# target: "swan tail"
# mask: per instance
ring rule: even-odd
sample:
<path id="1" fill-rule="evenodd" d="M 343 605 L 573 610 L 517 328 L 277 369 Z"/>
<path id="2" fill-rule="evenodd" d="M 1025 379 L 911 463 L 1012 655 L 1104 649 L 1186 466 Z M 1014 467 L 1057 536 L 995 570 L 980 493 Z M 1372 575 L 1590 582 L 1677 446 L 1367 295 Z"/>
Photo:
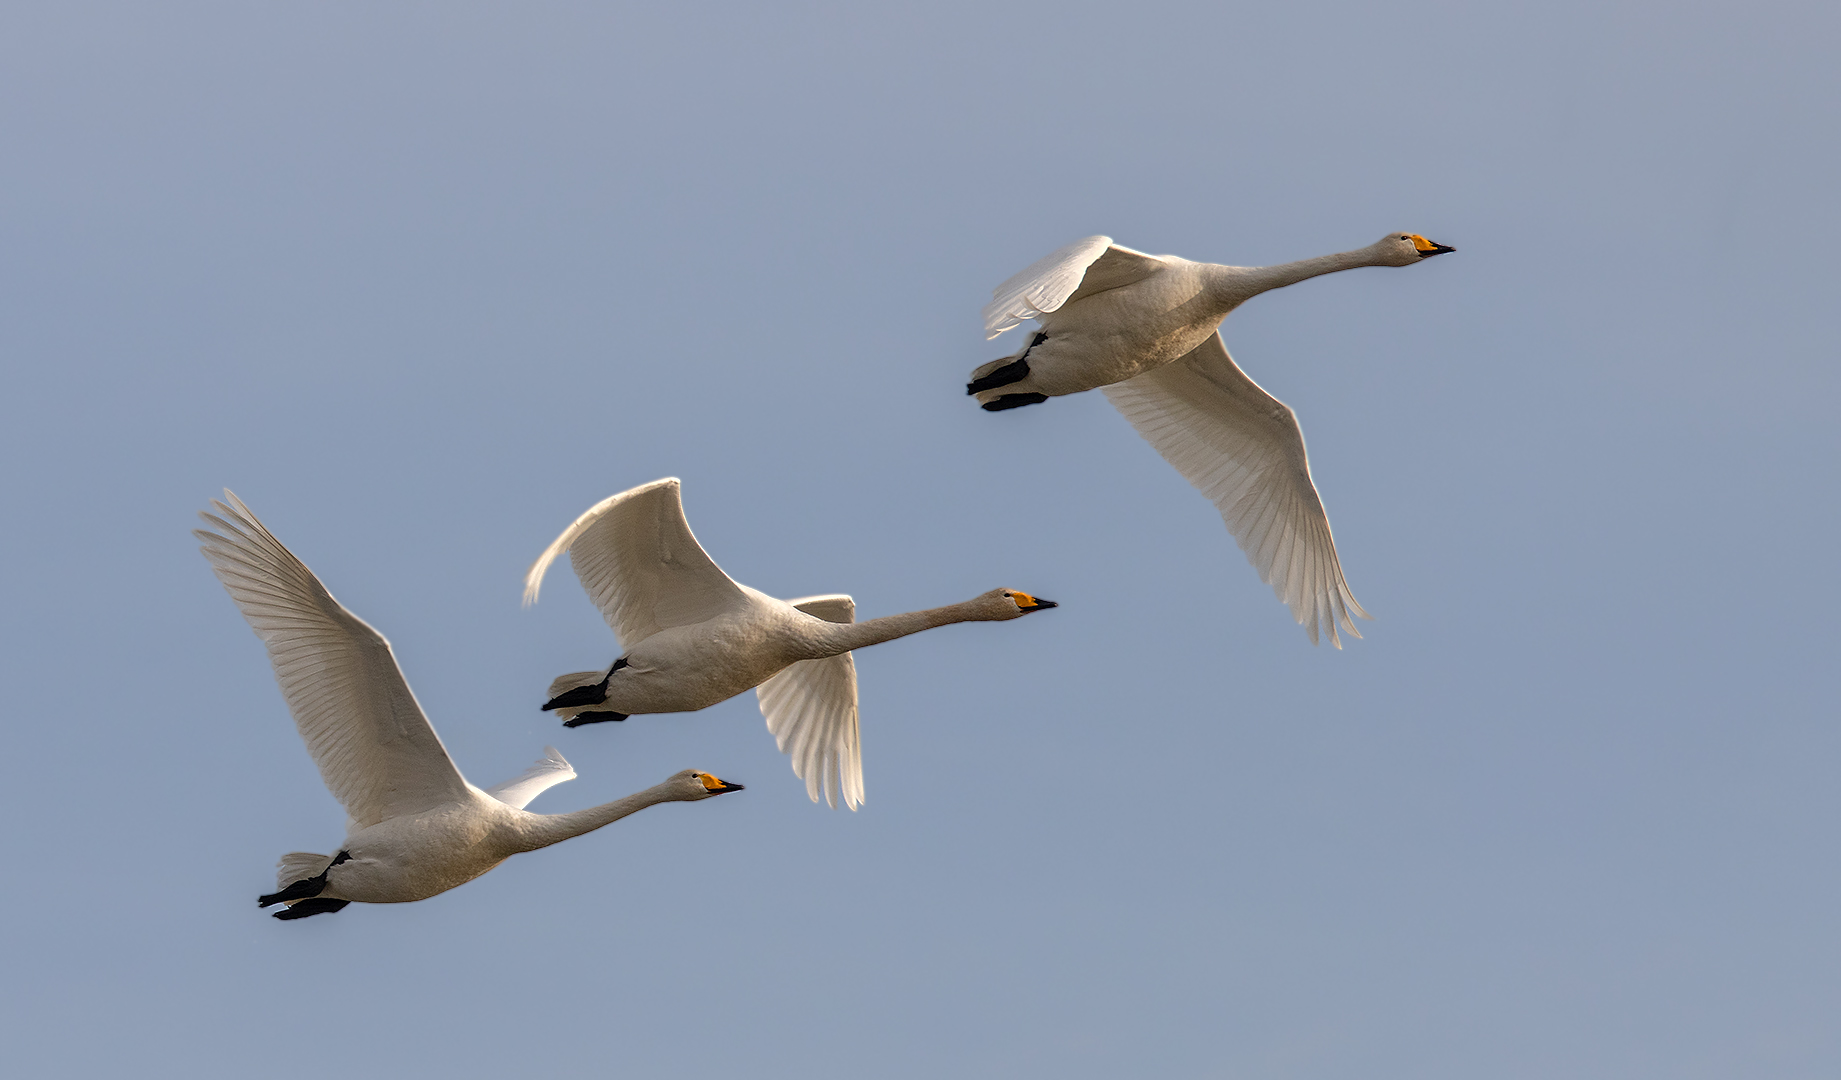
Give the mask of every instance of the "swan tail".
<path id="1" fill-rule="evenodd" d="M 284 889 L 296 882 L 323 874 L 330 866 L 334 856 L 322 854 L 301 852 L 290 852 L 282 857 L 277 864 L 277 889 Z"/>

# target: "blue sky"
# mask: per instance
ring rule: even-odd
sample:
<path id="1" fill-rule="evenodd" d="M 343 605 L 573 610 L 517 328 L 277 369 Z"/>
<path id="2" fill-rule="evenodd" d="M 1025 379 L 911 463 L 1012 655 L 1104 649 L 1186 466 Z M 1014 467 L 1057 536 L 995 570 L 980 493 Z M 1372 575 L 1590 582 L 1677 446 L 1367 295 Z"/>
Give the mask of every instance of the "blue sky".
<path id="1" fill-rule="evenodd" d="M 33 1075 L 648 1074 L 679 1069 L 804 1077 L 1197 1075 L 1245 1078 L 1829 1077 L 1841 1066 L 1833 644 L 1836 425 L 1836 11 L 1817 4 L 776 5 L 387 4 L 286 6 L 17 6 L 0 14 L 0 460 L 5 809 L 13 823 L 0 943 L 0 1030 L 9 1060 Z M 1093 393 L 993 417 L 962 396 L 966 372 L 1010 347 L 983 341 L 977 314 L 992 285 L 1067 240 L 1102 231 L 1135 248 L 1250 266 L 1359 247 L 1392 229 L 1422 232 L 1459 250 L 1417 268 L 1341 273 L 1255 299 L 1224 327 L 1240 364 L 1299 413 L 1354 593 L 1377 618 L 1345 651 L 1310 647 L 1199 497 Z M 253 905 L 283 851 L 331 849 L 343 822 L 289 723 L 260 648 L 194 549 L 192 514 L 229 485 L 357 612 L 384 631 L 462 771 L 490 785 L 557 744 L 582 774 L 532 806 L 556 812 L 610 800 L 692 766 L 748 784 L 744 795 L 651 810 L 427 901 L 281 925 Z M 812 807 L 745 696 L 702 712 L 565 732 L 535 709 L 551 675 L 608 662 L 612 637 L 566 576 L 521 611 L 520 573 L 565 523 L 605 494 L 677 474 L 693 527 L 734 578 L 783 597 L 846 590 L 870 617 L 1017 587 L 1063 604 L 1022 623 L 951 627 L 859 653 L 868 805 L 853 815 Z"/>

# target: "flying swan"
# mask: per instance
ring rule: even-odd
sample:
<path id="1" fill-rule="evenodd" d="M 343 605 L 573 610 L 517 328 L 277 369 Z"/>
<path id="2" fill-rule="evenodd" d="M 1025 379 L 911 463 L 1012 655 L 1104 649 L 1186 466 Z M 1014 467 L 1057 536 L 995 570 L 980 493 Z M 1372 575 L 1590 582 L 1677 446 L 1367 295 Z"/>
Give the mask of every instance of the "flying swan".
<path id="1" fill-rule="evenodd" d="M 1151 255 L 1114 244 L 1106 235 L 1085 238 L 1054 252 L 997 287 L 983 312 L 988 340 L 1032 318 L 1040 325 L 1018 352 L 975 368 L 967 389 L 988 412 L 1012 409 L 1099 387 L 1139 433 L 1217 507 L 1240 547 L 1316 644 L 1321 624 L 1339 649 L 1338 625 L 1360 638 L 1349 613 L 1368 619 L 1344 580 L 1325 511 L 1312 481 L 1301 431 L 1292 411 L 1253 382 L 1232 360 L 1218 332 L 1224 317 L 1252 296 L 1323 274 L 1365 266 L 1408 266 L 1453 249 L 1416 234 L 1393 233 L 1365 248 L 1271 267 L 1233 267 Z"/>
<path id="2" fill-rule="evenodd" d="M 566 674 L 552 681 L 544 711 L 555 710 L 568 726 L 623 719 L 634 714 L 696 711 L 756 686 L 765 724 L 813 799 L 836 807 L 839 794 L 853 811 L 863 800 L 856 675 L 850 651 L 951 623 L 1008 620 L 1058 605 L 1016 590 L 995 589 L 962 603 L 856 623 L 853 598 L 838 594 L 782 601 L 731 580 L 696 541 L 684 516 L 678 478 L 665 478 L 607 498 L 584 513 L 545 550 L 526 574 L 524 604 L 535 604 L 547 569 L 564 551 L 590 598 L 616 635 L 622 652 L 609 669 Z"/>
<path id="3" fill-rule="evenodd" d="M 292 852 L 280 860 L 276 892 L 259 897 L 259 906 L 286 905 L 274 917 L 288 921 L 343 909 L 349 902 L 398 903 L 426 899 L 483 875 L 513 854 L 537 849 L 589 832 L 658 802 L 703 800 L 743 787 L 696 770 L 684 770 L 653 787 L 614 802 L 564 815 L 533 814 L 522 809 L 541 792 L 577 775 L 555 748 L 523 774 L 483 792 L 462 777 L 415 699 L 384 636 L 337 602 L 313 573 L 264 527 L 235 494 L 225 491 L 226 502 L 212 501 L 217 512 L 199 515 L 218 531 L 194 530 L 216 575 L 268 649 L 284 697 L 325 783 L 348 812 L 347 837 L 335 855 Z"/>

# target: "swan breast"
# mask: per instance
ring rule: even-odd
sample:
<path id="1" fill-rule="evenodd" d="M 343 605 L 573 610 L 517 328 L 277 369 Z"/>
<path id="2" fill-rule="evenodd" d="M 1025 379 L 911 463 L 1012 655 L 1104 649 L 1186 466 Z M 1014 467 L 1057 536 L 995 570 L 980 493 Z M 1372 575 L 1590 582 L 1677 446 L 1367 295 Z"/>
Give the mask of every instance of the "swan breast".
<path id="1" fill-rule="evenodd" d="M 399 903 L 420 900 L 442 893 L 488 872 L 518 850 L 512 816 L 517 812 L 480 793 L 470 803 L 448 805 L 416 814 L 389 819 L 350 835 L 342 848 L 351 858 L 330 870 L 325 897 L 371 903 Z"/>

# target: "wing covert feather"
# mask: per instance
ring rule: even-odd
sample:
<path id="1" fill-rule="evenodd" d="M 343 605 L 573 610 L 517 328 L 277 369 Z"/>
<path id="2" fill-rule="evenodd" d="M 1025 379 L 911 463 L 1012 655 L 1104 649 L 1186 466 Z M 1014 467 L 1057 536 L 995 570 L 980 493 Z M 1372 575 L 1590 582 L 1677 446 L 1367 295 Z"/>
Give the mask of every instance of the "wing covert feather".
<path id="1" fill-rule="evenodd" d="M 1325 510 L 1311 477 L 1304 441 L 1294 413 L 1252 380 L 1234 363 L 1218 333 L 1180 359 L 1103 390 L 1141 436 L 1216 506 L 1243 553 L 1317 643 L 1321 626 L 1339 649 L 1338 626 L 1360 638 L 1350 614 L 1370 618 L 1354 598 L 1343 576 Z"/>
<path id="2" fill-rule="evenodd" d="M 194 530 L 215 573 L 267 649 L 279 684 L 299 731 L 329 790 L 344 806 L 356 828 L 467 798 L 468 787 L 413 695 L 384 636 L 337 602 L 313 573 L 267 529 L 233 493 L 225 492 L 227 502 L 212 502 L 219 514 L 199 514 L 219 531 Z"/>
<path id="3" fill-rule="evenodd" d="M 1169 265 L 1163 258 L 1114 244 L 1109 246 L 1093 264 L 1088 267 L 1077 289 L 1066 298 L 1060 306 L 1065 306 L 1090 296 L 1141 281 Z"/>

